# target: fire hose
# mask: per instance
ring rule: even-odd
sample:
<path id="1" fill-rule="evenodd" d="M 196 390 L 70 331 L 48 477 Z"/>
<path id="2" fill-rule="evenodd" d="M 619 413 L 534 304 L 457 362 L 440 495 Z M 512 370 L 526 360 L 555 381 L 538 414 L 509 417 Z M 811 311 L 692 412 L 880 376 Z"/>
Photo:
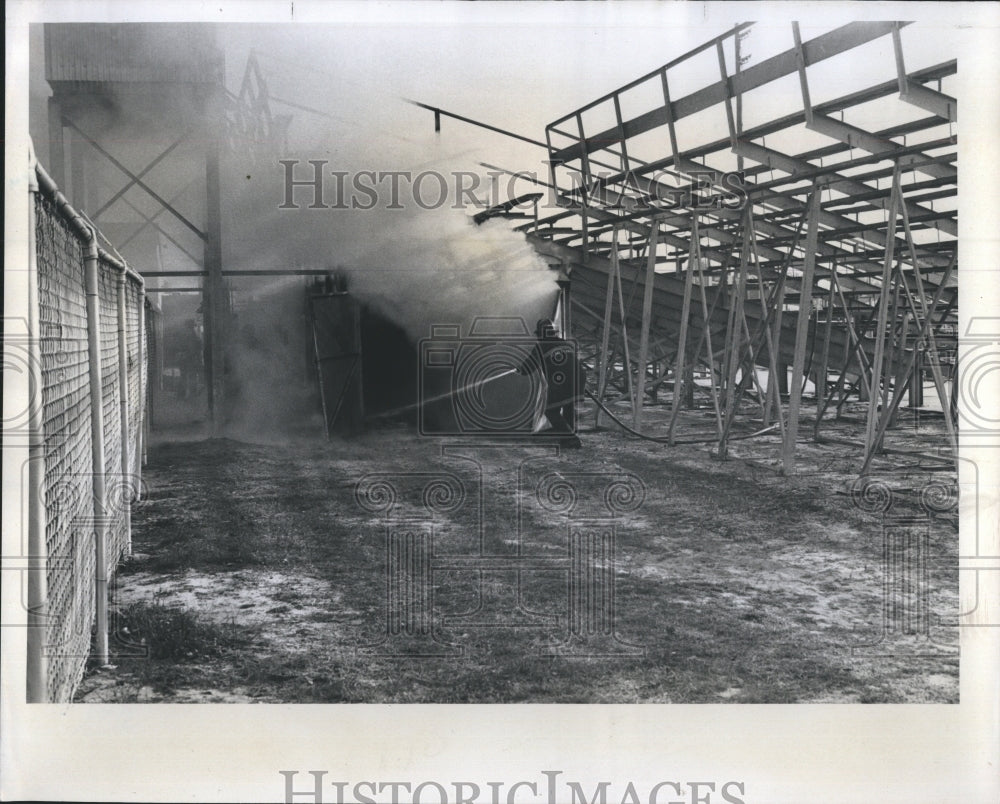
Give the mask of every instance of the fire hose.
<path id="1" fill-rule="evenodd" d="M 659 443 L 670 443 L 670 439 L 666 437 L 649 436 L 638 431 L 627 425 L 602 403 L 591 391 L 584 389 L 584 393 L 593 400 L 598 407 L 615 421 L 621 427 L 626 431 L 642 439 Z M 719 440 L 718 434 L 711 437 L 701 438 L 674 439 L 673 444 L 690 444 L 711 443 Z M 727 440 L 744 440 L 759 436 L 775 429 L 779 425 L 777 423 L 752 433 L 732 436 Z"/>
<path id="2" fill-rule="evenodd" d="M 510 374 L 514 372 L 514 368 L 483 380 L 470 384 L 462 389 L 452 390 L 429 399 L 371 416 L 371 418 L 386 418 L 415 408 L 422 404 L 437 401 L 472 388 L 476 388 Z M 641 439 L 658 443 L 670 443 L 670 438 L 646 435 L 634 429 L 621 420 L 618 416 L 607 407 L 589 389 L 584 389 L 584 393 L 593 400 L 595 404 L 620 426 L 624 430 Z M 674 439 L 673 443 L 685 445 L 690 444 L 712 443 L 719 440 L 718 434 L 714 434 L 709 437 L 697 438 Z M 729 441 L 750 439 L 767 433 L 778 427 L 777 423 L 752 433 L 730 436 Z"/>

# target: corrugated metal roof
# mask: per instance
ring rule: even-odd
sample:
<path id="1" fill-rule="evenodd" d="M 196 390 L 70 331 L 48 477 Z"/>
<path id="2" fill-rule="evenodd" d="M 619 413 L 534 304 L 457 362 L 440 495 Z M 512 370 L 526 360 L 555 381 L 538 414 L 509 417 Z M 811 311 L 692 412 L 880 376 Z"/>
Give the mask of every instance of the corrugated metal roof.
<path id="1" fill-rule="evenodd" d="M 45 24 L 45 48 L 46 80 L 52 81 L 220 83 L 222 79 L 222 52 L 216 47 L 214 29 L 210 25 L 175 23 L 107 24 L 79 23 Z"/>

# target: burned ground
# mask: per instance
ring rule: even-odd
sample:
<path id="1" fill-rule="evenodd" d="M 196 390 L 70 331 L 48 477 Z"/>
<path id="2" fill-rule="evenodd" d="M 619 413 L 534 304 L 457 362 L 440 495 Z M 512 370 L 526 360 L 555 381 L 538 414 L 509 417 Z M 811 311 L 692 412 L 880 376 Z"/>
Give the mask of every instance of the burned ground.
<path id="1" fill-rule="evenodd" d="M 958 700 L 957 611 L 957 530 L 954 515 L 920 513 L 916 495 L 899 497 L 891 516 L 914 515 L 928 536 L 926 586 L 932 642 L 882 629 L 907 626 L 885 596 L 884 514 L 850 494 L 860 461 L 849 447 L 800 445 L 801 473 L 789 479 L 766 467 L 779 450 L 775 435 L 734 443 L 728 462 L 711 458 L 711 444 L 667 446 L 629 438 L 616 429 L 584 433 L 584 448 L 555 455 L 545 447 L 513 446 L 478 452 L 485 500 L 484 553 L 519 551 L 524 558 L 566 555 L 566 522 L 535 493 L 540 471 L 568 480 L 581 506 L 595 505 L 610 477 L 639 477 L 645 493 L 641 506 L 618 516 L 614 623 L 619 641 L 640 651 L 622 656 L 549 657 L 541 654 L 567 638 L 567 572 L 547 568 L 522 573 L 522 602 L 534 627 L 484 627 L 460 618 L 476 604 L 476 571 L 444 568 L 433 573 L 435 637 L 453 656 L 385 658 L 368 651 L 386 632 L 386 544 L 383 517 L 358 505 L 357 482 L 373 472 L 398 479 L 434 473 L 473 478 L 478 467 L 403 424 L 384 424 L 355 439 L 327 442 L 313 435 L 259 445 L 224 439 L 162 440 L 150 448 L 146 498 L 133 511 L 134 555 L 119 571 L 114 590 L 114 668 L 91 669 L 77 694 L 78 701 L 439 702 L 954 702 Z M 435 554 L 475 553 L 479 510 L 473 483 L 466 483 L 466 503 L 435 516 Z M 954 476 L 918 461 L 904 478 L 897 462 L 890 475 L 907 488 Z M 484 589 L 503 600 L 512 576 L 484 574 Z M 395 512 L 407 520 L 422 513 L 404 488 Z M 911 438 L 933 437 L 926 425 Z M 521 547 L 511 544 L 520 527 Z"/>

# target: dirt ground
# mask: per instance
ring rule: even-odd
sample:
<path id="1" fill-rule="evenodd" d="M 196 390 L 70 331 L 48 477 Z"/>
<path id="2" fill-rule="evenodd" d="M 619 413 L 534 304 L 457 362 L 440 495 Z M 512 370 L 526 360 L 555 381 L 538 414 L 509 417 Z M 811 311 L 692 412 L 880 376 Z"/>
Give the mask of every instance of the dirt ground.
<path id="1" fill-rule="evenodd" d="M 593 410 L 581 414 L 583 448 L 560 451 L 546 444 L 488 445 L 421 438 L 409 424 L 384 423 L 353 439 L 327 441 L 315 431 L 286 436 L 211 439 L 178 430 L 158 433 L 145 471 L 146 497 L 133 508 L 133 556 L 120 568 L 114 585 L 112 667 L 89 669 L 76 697 L 81 702 L 957 702 L 959 689 L 957 531 L 952 468 L 929 457 L 881 455 L 867 493 L 858 494 L 859 450 L 842 444 L 800 444 L 800 473 L 786 478 L 775 470 L 780 447 L 777 433 L 732 442 L 729 461 L 712 456 L 713 444 L 667 445 L 634 439 L 613 426 L 593 431 Z M 915 425 L 905 414 L 885 443 L 929 453 L 942 439 L 934 419 Z M 595 556 L 576 564 L 569 546 L 574 527 L 609 534 L 613 524 L 614 550 L 598 538 Z M 712 431 L 710 412 L 684 413 L 679 435 Z M 414 539 L 391 542 L 398 529 L 433 534 L 433 549 L 421 559 Z M 396 633 L 398 605 L 422 613 L 414 634 Z M 840 438 L 857 438 L 863 424 L 850 420 L 823 427 Z M 667 408 L 650 408 L 645 417 L 651 429 L 662 428 Z M 887 512 L 879 504 L 891 490 L 894 502 Z"/>

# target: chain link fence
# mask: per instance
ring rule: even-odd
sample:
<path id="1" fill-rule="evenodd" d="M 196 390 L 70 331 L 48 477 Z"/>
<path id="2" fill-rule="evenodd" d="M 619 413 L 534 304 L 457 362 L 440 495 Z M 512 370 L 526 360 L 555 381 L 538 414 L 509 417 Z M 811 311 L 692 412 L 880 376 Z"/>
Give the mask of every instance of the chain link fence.
<path id="1" fill-rule="evenodd" d="M 141 278 L 116 257 L 96 247 L 97 232 L 66 201 L 41 166 L 37 166 L 38 190 L 33 192 L 35 289 L 37 388 L 31 393 L 37 410 L 32 445 L 40 467 L 29 505 L 29 521 L 38 523 L 34 558 L 39 568 L 28 596 L 37 603 L 29 612 L 29 701 L 69 702 L 84 673 L 87 658 L 96 649 L 99 658 L 107 659 L 107 581 L 130 548 L 130 508 L 139 491 L 150 354 L 151 322 Z M 96 304 L 88 304 L 88 290 L 96 293 Z"/>

